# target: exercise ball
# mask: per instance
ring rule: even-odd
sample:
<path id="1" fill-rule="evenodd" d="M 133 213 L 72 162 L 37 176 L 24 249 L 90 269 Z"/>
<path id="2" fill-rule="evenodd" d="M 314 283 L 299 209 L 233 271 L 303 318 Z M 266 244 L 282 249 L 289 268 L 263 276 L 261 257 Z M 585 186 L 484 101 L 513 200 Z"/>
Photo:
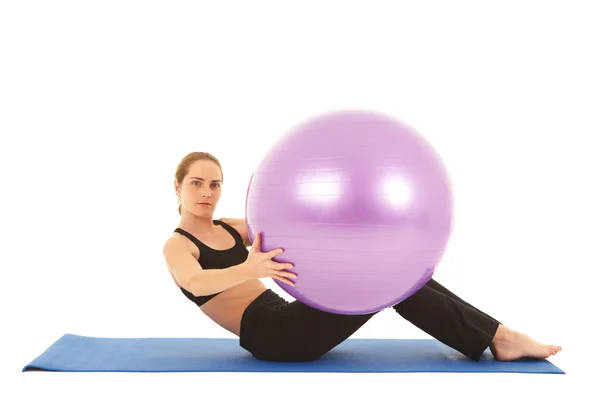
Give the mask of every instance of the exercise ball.
<path id="1" fill-rule="evenodd" d="M 340 314 L 364 314 L 379 311 L 400 302 L 421 288 L 433 275 L 447 246 L 452 224 L 452 202 L 449 178 L 441 159 L 429 143 L 411 126 L 386 114 L 367 110 L 341 110 L 317 115 L 294 126 L 278 138 L 267 151 L 251 177 L 246 194 L 245 212 L 249 238 L 253 243 L 256 232 L 261 234 L 261 251 L 267 252 L 276 248 L 285 249 L 274 261 L 294 263 L 295 287 L 275 279 L 278 285 L 295 299 L 320 310 Z"/>

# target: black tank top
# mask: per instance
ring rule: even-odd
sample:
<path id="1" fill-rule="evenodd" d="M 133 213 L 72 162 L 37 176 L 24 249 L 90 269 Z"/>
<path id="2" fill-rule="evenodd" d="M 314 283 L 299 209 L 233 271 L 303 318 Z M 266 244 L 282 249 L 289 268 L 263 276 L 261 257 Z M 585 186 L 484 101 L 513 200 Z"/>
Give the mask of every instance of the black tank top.
<path id="1" fill-rule="evenodd" d="M 232 248 L 223 250 L 217 250 L 207 246 L 191 234 L 180 228 L 176 228 L 175 232 L 182 234 L 192 241 L 200 249 L 200 256 L 198 260 L 203 269 L 224 269 L 241 263 L 245 261 L 249 253 L 244 244 L 241 236 L 237 230 L 224 222 L 217 220 L 213 220 L 213 225 L 220 225 L 230 233 L 235 239 L 235 244 Z M 180 289 L 186 297 L 199 306 L 200 306 L 219 294 L 220 292 L 205 296 L 195 296 L 190 292 L 183 288 Z"/>

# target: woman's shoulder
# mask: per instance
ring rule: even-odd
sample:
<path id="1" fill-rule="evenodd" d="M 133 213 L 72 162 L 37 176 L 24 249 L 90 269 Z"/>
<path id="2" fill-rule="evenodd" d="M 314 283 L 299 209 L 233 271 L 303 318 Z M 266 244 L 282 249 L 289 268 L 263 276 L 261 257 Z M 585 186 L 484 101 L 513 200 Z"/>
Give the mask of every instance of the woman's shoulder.
<path id="1" fill-rule="evenodd" d="M 184 235 L 174 232 L 163 242 L 163 254 L 174 253 L 191 253 L 195 258 L 199 258 L 200 252 L 199 248 L 186 237 Z"/>
<path id="2" fill-rule="evenodd" d="M 243 240 L 245 246 L 247 247 L 251 246 L 248 235 L 248 232 L 245 218 L 219 218 L 218 220 L 230 226 L 236 230 L 240 235 Z"/>

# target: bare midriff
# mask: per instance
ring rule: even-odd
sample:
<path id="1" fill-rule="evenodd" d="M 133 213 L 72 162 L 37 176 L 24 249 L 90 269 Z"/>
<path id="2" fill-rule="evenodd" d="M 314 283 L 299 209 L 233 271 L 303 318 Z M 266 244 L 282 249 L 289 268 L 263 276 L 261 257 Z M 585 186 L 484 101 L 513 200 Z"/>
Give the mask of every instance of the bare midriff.
<path id="1" fill-rule="evenodd" d="M 267 289 L 263 282 L 258 279 L 252 279 L 232 287 L 220 293 L 199 307 L 203 313 L 220 326 L 238 336 L 240 335 L 241 320 L 244 312 L 248 305 Z M 180 288 L 178 283 L 171 272 L 174 283 Z"/>
<path id="2" fill-rule="evenodd" d="M 238 336 L 240 335 L 241 320 L 244 312 L 248 305 L 267 289 L 265 285 L 258 279 L 254 279 L 242 283 L 226 290 L 220 293 L 201 306 L 200 310 L 212 320 L 220 326 Z"/>

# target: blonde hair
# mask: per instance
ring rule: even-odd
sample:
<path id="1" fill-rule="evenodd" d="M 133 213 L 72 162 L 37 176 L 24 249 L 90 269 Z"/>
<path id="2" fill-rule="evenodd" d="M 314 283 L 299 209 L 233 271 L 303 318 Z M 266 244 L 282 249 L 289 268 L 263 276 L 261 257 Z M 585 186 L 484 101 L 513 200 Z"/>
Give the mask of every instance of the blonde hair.
<path id="1" fill-rule="evenodd" d="M 207 152 L 191 152 L 181 159 L 176 169 L 175 175 L 175 179 L 178 184 L 182 183 L 185 177 L 189 172 L 190 166 L 195 162 L 201 160 L 206 160 L 214 162 L 218 166 L 221 171 L 221 175 L 223 175 L 221 164 L 217 158 L 211 154 Z M 178 207 L 178 211 L 181 216 L 181 205 L 179 202 Z"/>

